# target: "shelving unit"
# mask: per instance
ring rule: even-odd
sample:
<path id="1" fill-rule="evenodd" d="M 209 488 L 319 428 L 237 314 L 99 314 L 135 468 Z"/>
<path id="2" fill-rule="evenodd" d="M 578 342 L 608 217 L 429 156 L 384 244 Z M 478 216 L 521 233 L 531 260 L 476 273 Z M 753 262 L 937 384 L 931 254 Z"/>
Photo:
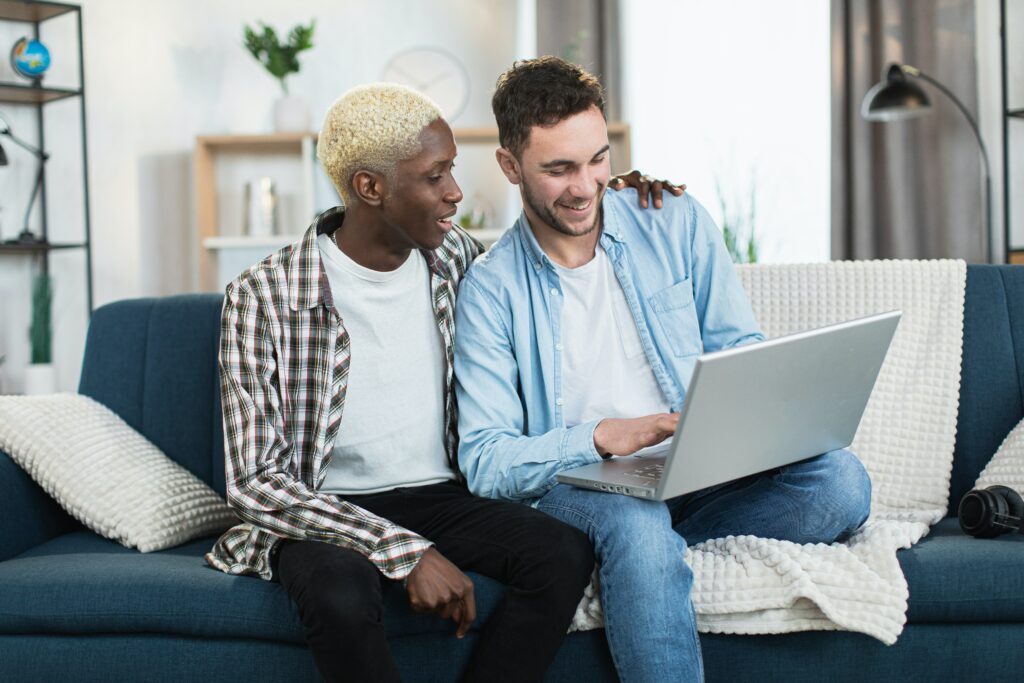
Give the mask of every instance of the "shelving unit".
<path id="1" fill-rule="evenodd" d="M 297 158 L 301 162 L 299 212 L 311 218 L 315 212 L 315 149 L 317 136 L 315 132 L 256 135 L 219 135 L 197 137 L 194 158 L 195 197 L 197 213 L 196 227 L 199 249 L 199 286 L 202 291 L 215 291 L 219 289 L 218 262 L 229 254 L 245 250 L 242 267 L 271 252 L 296 240 L 299 234 L 285 234 L 269 236 L 248 236 L 223 228 L 219 199 L 222 193 L 217 186 L 217 162 L 231 155 L 262 158 L 281 157 Z M 631 168 L 631 141 L 629 124 L 609 123 L 608 131 L 616 171 Z M 475 127 L 453 129 L 456 144 L 461 148 L 478 145 L 490 145 L 495 149 L 499 146 L 497 127 Z M 487 246 L 496 241 L 508 226 L 501 226 L 475 230 L 472 234 Z M 300 224 L 304 230 L 309 221 Z"/>
<path id="2" fill-rule="evenodd" d="M 89 211 L 88 158 L 86 135 L 85 91 L 81 9 L 78 5 L 28 0 L 0 0 L 0 22 L 25 23 L 31 25 L 31 35 L 36 39 L 40 39 L 40 26 L 43 22 L 71 13 L 75 14 L 78 55 L 78 88 L 44 86 L 41 82 L 25 83 L 0 82 L 0 103 L 35 107 L 38 136 L 35 147 L 47 153 L 44 129 L 44 111 L 47 104 L 69 98 L 78 98 L 80 123 L 82 167 L 83 211 L 83 239 L 79 242 L 52 243 L 48 241 L 47 189 L 45 164 L 38 201 L 41 219 L 39 234 L 44 241 L 36 243 L 22 243 L 10 241 L 0 243 L 0 257 L 30 256 L 38 260 L 40 271 L 49 273 L 49 253 L 60 250 L 83 250 L 85 259 L 87 313 L 91 314 L 93 306 L 91 236 Z M 5 139 L 0 135 L 0 143 Z"/>
<path id="3" fill-rule="evenodd" d="M 293 241 L 295 235 L 251 236 L 232 234 L 224 229 L 218 210 L 218 188 L 216 169 L 218 159 L 230 155 L 278 156 L 295 157 L 301 161 L 302 187 L 301 210 L 304 215 L 312 215 L 314 211 L 313 184 L 313 161 L 315 153 L 316 134 L 311 133 L 281 133 L 261 135 L 223 135 L 201 136 L 197 138 L 194 156 L 195 198 L 196 204 L 200 290 L 213 291 L 218 289 L 216 270 L 219 251 L 223 249 L 266 249 L 266 254 Z"/>
<path id="4" fill-rule="evenodd" d="M 1009 71 L 1008 52 L 1011 39 L 1024 40 L 1024 35 L 1010 36 L 1008 32 L 1008 23 L 1007 0 L 1000 0 L 1000 10 L 1002 101 L 1003 123 L 1002 136 L 1003 140 L 1004 236 L 1006 259 L 1007 263 L 1024 265 L 1024 245 L 1014 245 L 1012 241 L 1013 214 L 1011 212 L 1012 176 L 1011 136 L 1024 144 L 1024 108 L 1011 106 L 1009 94 Z M 1019 33 L 1021 27 L 1015 25 Z"/>

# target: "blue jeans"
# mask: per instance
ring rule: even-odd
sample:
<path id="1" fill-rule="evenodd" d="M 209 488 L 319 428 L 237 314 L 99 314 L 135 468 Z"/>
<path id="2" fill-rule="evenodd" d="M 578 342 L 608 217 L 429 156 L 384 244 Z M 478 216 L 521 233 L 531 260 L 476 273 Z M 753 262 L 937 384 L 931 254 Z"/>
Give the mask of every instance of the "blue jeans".
<path id="1" fill-rule="evenodd" d="M 871 483 L 859 459 L 844 449 L 789 466 L 660 502 L 559 484 L 539 500 L 537 508 L 588 533 L 597 556 L 606 635 L 619 677 L 624 683 L 639 681 L 703 681 L 703 669 L 694 611 L 689 597 L 694 576 L 682 557 L 687 545 L 730 535 L 753 535 L 802 543 L 842 541 L 862 525 L 870 510 Z"/>

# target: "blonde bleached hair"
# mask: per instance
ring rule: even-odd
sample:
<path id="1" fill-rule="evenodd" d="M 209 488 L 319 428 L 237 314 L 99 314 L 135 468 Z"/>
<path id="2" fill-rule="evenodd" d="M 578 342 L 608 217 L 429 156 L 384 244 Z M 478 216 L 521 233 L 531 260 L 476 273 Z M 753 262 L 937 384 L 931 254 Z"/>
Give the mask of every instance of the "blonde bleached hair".
<path id="1" fill-rule="evenodd" d="M 347 207 L 353 206 L 355 197 L 351 184 L 353 175 L 360 170 L 376 172 L 391 177 L 398 161 L 415 156 L 421 149 L 419 136 L 424 128 L 443 115 L 434 102 L 427 97 L 407 87 L 389 83 L 374 83 L 353 88 L 336 100 L 327 112 L 319 136 L 317 151 L 321 164 Z"/>

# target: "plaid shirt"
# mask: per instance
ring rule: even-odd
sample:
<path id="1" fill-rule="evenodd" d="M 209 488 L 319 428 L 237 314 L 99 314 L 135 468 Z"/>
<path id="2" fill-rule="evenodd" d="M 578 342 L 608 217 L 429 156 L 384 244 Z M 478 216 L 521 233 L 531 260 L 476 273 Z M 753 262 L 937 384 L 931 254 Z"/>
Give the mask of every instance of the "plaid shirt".
<path id="1" fill-rule="evenodd" d="M 334 304 L 317 245 L 317 234 L 333 232 L 343 221 L 343 210 L 337 206 L 319 215 L 300 241 L 281 250 L 247 270 L 228 285 L 222 316 L 220 351 L 220 373 L 226 452 L 227 500 L 244 523 L 225 532 L 205 558 L 210 565 L 230 574 L 254 574 L 271 579 L 270 556 L 281 539 L 316 540 L 360 551 L 388 578 L 405 579 L 431 543 L 418 535 L 332 495 L 317 490 L 326 472 L 343 413 L 350 359 L 350 339 Z M 454 306 L 457 285 L 481 246 L 456 227 L 437 250 L 425 253 L 431 274 L 432 301 L 447 356 L 445 403 L 446 447 L 454 472 L 460 472 L 456 460 L 457 418 L 453 390 Z"/>

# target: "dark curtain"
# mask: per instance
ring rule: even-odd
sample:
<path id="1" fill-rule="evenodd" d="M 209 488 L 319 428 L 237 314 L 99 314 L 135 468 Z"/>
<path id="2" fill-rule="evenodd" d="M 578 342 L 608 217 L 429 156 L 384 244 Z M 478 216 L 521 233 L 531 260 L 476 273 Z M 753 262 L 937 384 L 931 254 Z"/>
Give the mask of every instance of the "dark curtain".
<path id="1" fill-rule="evenodd" d="M 539 55 L 557 55 L 582 66 L 599 77 L 606 90 L 607 96 L 606 118 L 610 121 L 621 121 L 621 65 L 619 49 L 619 0 L 538 0 L 537 5 L 537 46 Z"/>
<path id="2" fill-rule="evenodd" d="M 893 61 L 913 65 L 951 90 L 977 119 L 977 70 L 975 52 L 975 0 L 832 0 L 832 257 L 838 259 L 911 258 L 963 258 L 974 263 L 986 260 L 987 244 L 982 164 L 976 139 L 963 115 L 948 98 L 926 82 L 916 80 L 933 103 L 930 115 L 891 123 L 869 123 L 859 115 L 865 92 L 881 79 L 884 66 Z"/>

